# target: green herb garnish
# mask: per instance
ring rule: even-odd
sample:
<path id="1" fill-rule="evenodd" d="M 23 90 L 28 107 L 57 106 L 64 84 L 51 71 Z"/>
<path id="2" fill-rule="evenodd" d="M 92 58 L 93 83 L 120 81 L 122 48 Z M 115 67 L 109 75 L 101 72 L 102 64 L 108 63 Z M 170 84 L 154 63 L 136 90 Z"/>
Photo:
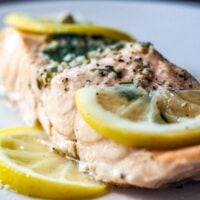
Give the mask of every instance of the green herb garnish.
<path id="1" fill-rule="evenodd" d="M 47 46 L 44 48 L 42 52 L 48 59 L 59 62 L 64 62 L 69 63 L 75 58 L 79 56 L 84 56 L 88 59 L 88 53 L 95 50 L 99 49 L 102 51 L 106 46 L 111 45 L 116 43 L 116 41 L 100 36 L 96 35 L 96 36 L 83 35 L 69 34 L 55 34 L 57 35 L 53 35 L 47 40 L 49 40 Z M 70 55 L 71 59 L 65 60 L 66 55 Z M 52 43 L 56 43 L 58 45 L 51 45 Z"/>
<path id="2" fill-rule="evenodd" d="M 105 67 L 103 68 L 94 68 L 89 71 L 95 72 L 93 71 L 98 71 L 98 72 L 101 76 L 105 76 L 109 74 L 108 73 L 112 72 L 118 77 L 122 76 L 121 75 L 121 73 L 116 71 L 112 65 L 105 65 Z"/>

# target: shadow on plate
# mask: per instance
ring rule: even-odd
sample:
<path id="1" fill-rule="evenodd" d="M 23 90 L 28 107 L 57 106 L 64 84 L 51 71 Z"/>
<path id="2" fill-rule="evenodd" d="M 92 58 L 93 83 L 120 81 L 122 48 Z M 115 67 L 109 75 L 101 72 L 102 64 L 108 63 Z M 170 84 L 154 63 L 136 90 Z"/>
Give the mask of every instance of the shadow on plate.
<path id="1" fill-rule="evenodd" d="M 113 188 L 113 192 L 110 193 L 104 197 L 100 198 L 102 200 L 109 200 L 113 199 L 122 200 L 130 200 L 128 199 L 137 200 L 196 200 L 200 199 L 200 189 L 199 191 L 200 186 L 200 182 L 191 182 L 189 183 L 181 184 L 177 185 L 173 185 L 167 188 L 160 189 L 154 190 L 147 189 L 143 189 L 131 187 L 117 188 Z"/>

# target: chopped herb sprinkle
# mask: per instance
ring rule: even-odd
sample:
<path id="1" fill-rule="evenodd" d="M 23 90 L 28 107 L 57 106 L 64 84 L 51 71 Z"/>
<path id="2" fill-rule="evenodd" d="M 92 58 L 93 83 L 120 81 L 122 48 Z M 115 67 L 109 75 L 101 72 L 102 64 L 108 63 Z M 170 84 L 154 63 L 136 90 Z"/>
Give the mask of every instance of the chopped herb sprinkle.
<path id="1" fill-rule="evenodd" d="M 46 67 L 38 72 L 38 79 L 37 77 L 38 88 L 46 87 L 50 85 L 50 81 L 53 76 L 67 68 L 76 67 L 80 66 L 84 64 L 88 64 L 91 58 L 97 58 L 102 55 L 102 53 L 108 46 L 117 50 L 123 48 L 124 44 L 118 41 L 103 37 L 104 36 L 95 35 L 91 36 L 87 35 L 69 34 L 55 34 L 50 36 L 47 40 L 46 44 L 41 48 L 41 54 L 49 63 L 48 67 Z M 104 76 L 111 72 L 115 73 L 117 77 L 120 76 L 120 73 L 116 72 L 112 66 L 107 65 L 103 68 L 96 69 L 96 67 L 90 71 L 98 71 L 101 76 Z M 99 64 L 96 65 L 99 67 Z"/>
<path id="2" fill-rule="evenodd" d="M 105 65 L 105 67 L 103 68 L 91 68 L 93 69 L 89 70 L 93 72 L 98 71 L 99 75 L 102 76 L 102 77 L 107 75 L 111 72 L 112 72 L 117 76 L 115 77 L 120 77 L 121 76 L 121 72 L 117 72 L 112 65 Z"/>
<path id="3" fill-rule="evenodd" d="M 86 35 L 66 34 L 55 34 L 57 35 L 53 35 L 47 40 L 49 40 L 47 44 L 42 50 L 43 56 L 44 54 L 46 58 L 47 56 L 47 59 L 59 62 L 65 62 L 69 64 L 76 58 L 80 56 L 87 58 L 89 57 L 89 52 L 96 50 L 98 50 L 102 51 L 106 46 L 115 44 L 117 41 L 113 40 L 100 36 L 96 35 L 92 36 Z"/>
<path id="4" fill-rule="evenodd" d="M 120 92 L 119 90 L 119 95 L 122 97 L 126 98 L 128 101 L 132 101 L 137 99 L 143 95 L 135 93 L 135 91 L 131 90 L 121 90 Z"/>
<path id="5" fill-rule="evenodd" d="M 65 34 L 56 34 L 49 36 L 46 43 L 41 50 L 41 55 L 48 61 L 49 65 L 38 72 L 37 83 L 39 89 L 49 87 L 52 79 L 56 74 L 61 72 L 66 69 L 69 69 L 73 67 L 80 67 L 88 64 L 89 63 L 93 63 L 93 58 L 97 60 L 97 62 L 93 68 L 89 70 L 92 72 L 96 72 L 102 77 L 107 76 L 109 80 L 109 78 L 119 79 L 117 82 L 121 85 L 123 84 L 140 85 L 141 79 L 150 80 L 149 69 L 148 63 L 143 62 L 145 61 L 140 54 L 132 55 L 130 54 L 129 60 L 126 59 L 123 54 L 120 50 L 125 47 L 127 43 L 121 41 L 117 41 L 97 35 L 89 36 L 91 35 Z M 137 51 L 135 52 L 147 53 L 149 50 L 149 48 L 152 44 L 149 42 L 137 42 L 135 43 L 130 43 L 131 48 L 135 47 Z M 135 81 L 123 79 L 126 75 L 123 65 L 127 65 L 127 68 L 132 66 L 133 63 L 133 68 L 131 73 L 134 73 L 135 77 Z M 111 64 L 106 65 L 101 63 L 100 60 L 107 57 L 108 54 L 114 57 L 113 60 L 114 63 L 110 62 Z M 87 85 L 92 80 L 86 80 Z M 180 78 L 182 78 L 183 74 L 179 74 Z M 65 88 L 64 90 L 66 91 L 69 89 Z M 77 73 L 77 78 L 79 75 Z M 117 67 L 116 62 L 118 65 Z"/>
<path id="6" fill-rule="evenodd" d="M 56 66 L 51 68 L 50 67 L 50 71 L 53 73 L 57 73 L 58 71 L 58 67 Z"/>
<path id="7" fill-rule="evenodd" d="M 140 57 L 135 57 L 134 60 L 136 62 L 142 62 L 142 58 Z"/>

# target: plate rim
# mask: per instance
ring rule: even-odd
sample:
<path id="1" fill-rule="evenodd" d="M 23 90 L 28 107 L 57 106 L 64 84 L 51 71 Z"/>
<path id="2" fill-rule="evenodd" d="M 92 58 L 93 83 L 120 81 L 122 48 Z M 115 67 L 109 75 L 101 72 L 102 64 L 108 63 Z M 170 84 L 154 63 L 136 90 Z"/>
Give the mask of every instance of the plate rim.
<path id="1" fill-rule="evenodd" d="M 183 9 L 185 8 L 186 9 L 190 8 L 191 9 L 200 10 L 200 3 L 196 2 L 182 2 L 178 1 L 178 2 L 163 0 L 165 1 L 161 1 L 153 0 L 154 1 L 146 0 L 133 0 L 135 1 L 127 0 L 94 0 L 96 1 L 90 0 L 83 0 L 85 1 L 79 0 L 66 0 L 68 1 L 62 0 L 51 1 L 43 0 L 39 0 L 29 1 L 21 0 L 17 2 L 6 2 L 0 3 L 1 7 L 0 8 L 0 12 L 5 9 L 17 8 L 18 7 L 23 6 L 27 6 L 40 4 L 42 6 L 51 6 L 55 4 L 97 4 L 101 3 L 108 4 L 119 4 L 117 5 L 124 4 L 122 5 L 129 4 L 138 4 L 147 6 L 151 5 L 162 6 L 166 5 L 170 7 L 178 7 Z"/>

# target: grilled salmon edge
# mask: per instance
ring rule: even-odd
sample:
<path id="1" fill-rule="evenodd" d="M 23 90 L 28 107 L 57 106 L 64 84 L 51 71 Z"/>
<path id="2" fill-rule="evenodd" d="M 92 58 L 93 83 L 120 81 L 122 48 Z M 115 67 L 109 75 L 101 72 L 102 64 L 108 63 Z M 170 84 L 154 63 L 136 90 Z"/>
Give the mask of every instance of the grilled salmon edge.
<path id="1" fill-rule="evenodd" d="M 141 187 L 150 188 L 159 188 L 171 183 L 187 179 L 198 179 L 200 175 L 200 145 L 175 150 L 163 151 L 153 151 L 142 149 L 127 148 L 103 137 L 96 133 L 86 124 L 77 111 L 74 103 L 70 101 L 74 94 L 64 95 L 63 88 L 62 80 L 69 72 L 64 72 L 57 75 L 52 81 L 50 89 L 38 90 L 36 79 L 38 68 L 48 64 L 38 56 L 39 49 L 45 41 L 46 35 L 34 35 L 20 32 L 12 28 L 8 27 L 3 29 L 0 34 L 0 41 L 1 45 L 0 54 L 0 80 L 2 92 L 9 101 L 20 110 L 21 114 L 25 120 L 32 124 L 39 120 L 51 139 L 54 147 L 66 154 L 75 157 L 79 157 L 81 163 L 85 163 L 91 174 L 97 179 L 105 182 L 117 184 L 128 184 Z M 170 63 L 159 54 L 155 51 L 153 56 L 161 56 L 157 65 L 164 65 L 164 69 L 175 73 L 172 68 L 176 69 L 174 65 Z M 189 75 L 187 75 L 189 81 L 184 83 L 184 87 L 189 84 L 193 84 L 193 88 L 200 88 L 199 83 Z M 72 122 L 67 125 L 73 128 L 68 131 L 63 124 L 63 117 Z M 63 108 L 54 115 L 53 111 L 56 107 Z M 65 104 L 66 100 L 70 104 L 67 108 Z M 159 70 L 154 68 L 156 74 Z M 62 105 L 58 105 L 58 98 L 60 103 Z M 80 130 L 75 130 L 74 127 Z"/>

